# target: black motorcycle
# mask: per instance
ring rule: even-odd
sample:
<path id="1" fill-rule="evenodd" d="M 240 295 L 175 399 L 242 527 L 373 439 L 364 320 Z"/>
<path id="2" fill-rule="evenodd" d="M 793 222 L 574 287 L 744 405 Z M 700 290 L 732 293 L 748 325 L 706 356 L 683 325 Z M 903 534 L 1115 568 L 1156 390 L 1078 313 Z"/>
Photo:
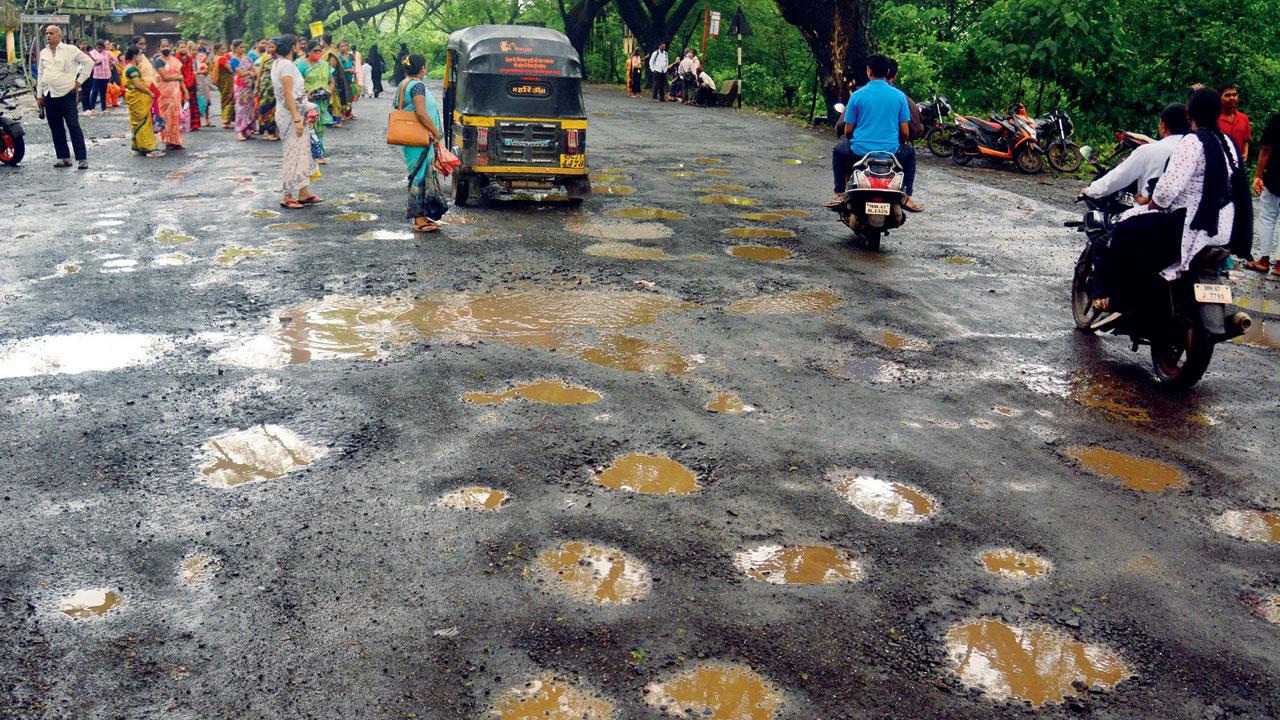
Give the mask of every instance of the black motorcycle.
<path id="1" fill-rule="evenodd" d="M 952 129 L 943 123 L 943 119 L 949 116 L 951 112 L 951 107 L 946 97 L 934 93 L 928 103 L 916 103 L 925 129 L 923 139 L 930 152 L 939 157 L 951 157 L 951 139 Z"/>
<path id="2" fill-rule="evenodd" d="M 1133 351 L 1141 345 L 1149 345 L 1156 378 L 1163 384 L 1182 389 L 1191 387 L 1202 378 L 1211 360 L 1215 345 L 1242 335 L 1252 325 L 1249 316 L 1234 306 L 1225 268 L 1229 252 L 1225 247 L 1208 247 L 1199 252 L 1188 269 L 1177 280 L 1167 281 L 1158 274 L 1132 278 L 1127 292 L 1134 300 L 1128 312 L 1109 324 L 1100 326 L 1099 313 L 1093 308 L 1089 289 L 1094 270 L 1094 248 L 1105 248 L 1109 243 L 1120 214 L 1133 206 L 1133 194 L 1127 190 L 1099 199 L 1082 196 L 1076 200 L 1086 204 L 1087 210 L 1082 220 L 1065 224 L 1086 234 L 1086 245 L 1075 266 L 1072 284 L 1072 311 L 1076 330 L 1090 335 L 1100 330 L 1130 337 Z"/>
<path id="3" fill-rule="evenodd" d="M 1079 169 L 1084 160 L 1080 147 L 1070 140 L 1074 127 L 1070 117 L 1064 112 L 1058 110 L 1043 117 L 1036 121 L 1037 136 L 1046 154 L 1046 159 L 1055 170 L 1065 173 L 1072 173 Z"/>
<path id="4" fill-rule="evenodd" d="M 17 166 L 23 158 L 25 151 L 24 130 L 19 118 L 7 116 L 4 110 L 16 110 L 16 105 L 8 102 L 9 98 L 24 91 L 19 75 L 15 73 L 0 74 L 0 163 L 10 166 Z"/>

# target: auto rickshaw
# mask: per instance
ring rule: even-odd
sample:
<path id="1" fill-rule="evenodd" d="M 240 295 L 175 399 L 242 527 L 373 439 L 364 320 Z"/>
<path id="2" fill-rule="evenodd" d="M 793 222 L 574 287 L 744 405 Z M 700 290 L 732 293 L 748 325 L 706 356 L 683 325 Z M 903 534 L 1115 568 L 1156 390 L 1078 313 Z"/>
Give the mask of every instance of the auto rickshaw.
<path id="1" fill-rule="evenodd" d="M 509 25 L 479 25 L 452 32 L 447 45 L 445 66 L 443 132 L 462 164 L 453 175 L 454 204 L 464 206 L 468 197 L 488 191 L 506 195 L 541 194 L 546 200 L 558 195 L 578 203 L 591 191 L 586 156 L 587 121 L 581 93 L 582 70 L 579 55 L 563 33 L 540 27 Z"/>

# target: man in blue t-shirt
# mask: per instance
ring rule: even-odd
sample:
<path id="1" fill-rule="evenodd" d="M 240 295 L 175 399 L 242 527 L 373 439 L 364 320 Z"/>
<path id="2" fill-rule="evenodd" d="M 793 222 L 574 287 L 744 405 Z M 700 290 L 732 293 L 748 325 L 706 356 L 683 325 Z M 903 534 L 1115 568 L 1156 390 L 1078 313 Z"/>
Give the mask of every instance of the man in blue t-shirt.
<path id="1" fill-rule="evenodd" d="M 843 203 L 845 186 L 850 168 L 858 159 L 873 151 L 897 152 L 900 138 L 909 136 L 910 109 L 905 95 L 886 81 L 890 66 L 889 59 L 879 54 L 868 57 L 866 71 L 870 81 L 851 95 L 843 119 L 846 134 L 852 131 L 851 140 L 840 139 L 832 150 L 832 164 L 834 183 L 834 196 L 826 205 L 836 207 Z"/>

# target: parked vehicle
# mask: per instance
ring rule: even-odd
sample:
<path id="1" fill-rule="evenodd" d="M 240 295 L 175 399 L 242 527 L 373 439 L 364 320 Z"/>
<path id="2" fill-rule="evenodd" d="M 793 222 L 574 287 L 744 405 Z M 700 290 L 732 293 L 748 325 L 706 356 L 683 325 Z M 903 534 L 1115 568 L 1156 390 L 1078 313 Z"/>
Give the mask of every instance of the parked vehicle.
<path id="1" fill-rule="evenodd" d="M 951 107 L 946 97 L 934 93 L 929 102 L 917 104 L 925 130 L 923 138 L 926 145 L 935 156 L 942 157 L 949 157 L 951 153 L 950 139 L 953 128 L 951 124 L 943 121 L 951 114 Z"/>
<path id="2" fill-rule="evenodd" d="M 905 196 L 902 190 L 904 175 L 902 168 L 895 155 L 885 150 L 867 154 L 853 166 L 846 188 L 843 204 L 831 208 L 839 214 L 841 219 L 859 238 L 865 247 L 872 250 L 879 250 L 882 236 L 891 230 L 900 227 L 905 221 L 905 213 L 902 206 Z"/>
<path id="3" fill-rule="evenodd" d="M 1036 124 L 1037 138 L 1051 167 L 1060 172 L 1071 173 L 1079 169 L 1083 162 L 1083 156 L 1078 145 L 1070 140 L 1074 127 L 1069 116 L 1061 110 L 1057 110 L 1037 120 Z"/>
<path id="4" fill-rule="evenodd" d="M 1101 169 L 1110 169 L 1121 163 L 1125 159 L 1139 146 L 1155 142 L 1154 138 L 1140 133 L 1125 131 L 1114 131 L 1114 136 L 1117 142 L 1116 147 L 1104 158 L 1090 157 L 1089 162 Z"/>
<path id="5" fill-rule="evenodd" d="M 1018 104 L 1009 116 L 994 115 L 990 121 L 970 116 L 955 115 L 956 128 L 951 137 L 952 152 L 950 157 L 957 165 L 967 165 L 973 158 L 984 158 L 990 161 L 1012 161 L 1021 172 L 1030 174 L 1042 172 L 1044 168 L 1044 151 L 1037 140 L 1035 123 L 1026 115 L 1025 108 Z"/>
<path id="6" fill-rule="evenodd" d="M 1216 345 L 1241 335 L 1251 326 L 1251 318 L 1234 306 L 1225 268 L 1230 252 L 1224 247 L 1207 247 L 1195 257 L 1189 270 L 1171 283 L 1158 274 L 1132 278 L 1128 293 L 1136 303 L 1125 315 L 1101 329 L 1106 332 L 1129 336 L 1135 351 L 1141 345 L 1149 345 L 1156 379 L 1175 388 L 1188 388 L 1200 380 L 1209 366 Z M 1065 223 L 1085 234 L 1086 244 L 1076 264 L 1072 281 L 1072 311 L 1076 330 L 1092 335 L 1098 321 L 1089 292 L 1095 247 L 1105 247 L 1109 242 L 1120 213 L 1132 206 L 1133 195 L 1121 190 L 1105 198 L 1095 199 L 1083 196 L 1077 199 L 1088 207 L 1082 220 Z"/>
<path id="7" fill-rule="evenodd" d="M 10 166 L 17 166 L 24 157 L 25 149 L 24 130 L 19 117 L 6 115 L 5 110 L 16 110 L 16 105 L 8 102 L 10 98 L 25 91 L 20 74 L 11 72 L 0 76 L 0 163 Z"/>

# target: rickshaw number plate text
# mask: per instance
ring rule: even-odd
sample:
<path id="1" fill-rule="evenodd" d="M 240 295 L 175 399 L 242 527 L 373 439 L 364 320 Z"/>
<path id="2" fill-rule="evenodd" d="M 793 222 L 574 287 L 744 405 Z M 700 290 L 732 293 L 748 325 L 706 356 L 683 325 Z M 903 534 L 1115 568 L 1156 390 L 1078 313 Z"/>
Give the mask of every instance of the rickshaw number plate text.
<path id="1" fill-rule="evenodd" d="M 574 154 L 574 155 L 560 154 L 560 167 L 565 168 L 581 169 L 585 167 L 585 154 Z"/>

